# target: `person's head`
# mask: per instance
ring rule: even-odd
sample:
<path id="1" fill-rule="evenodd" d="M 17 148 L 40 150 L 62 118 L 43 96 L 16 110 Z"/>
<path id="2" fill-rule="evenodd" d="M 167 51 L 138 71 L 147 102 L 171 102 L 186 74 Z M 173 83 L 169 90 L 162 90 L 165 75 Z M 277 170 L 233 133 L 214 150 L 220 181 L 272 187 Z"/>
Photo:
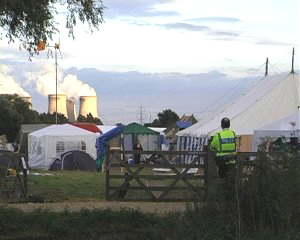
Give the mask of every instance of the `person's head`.
<path id="1" fill-rule="evenodd" d="M 231 127 L 230 126 L 230 122 L 229 118 L 225 117 L 221 120 L 221 125 L 222 129 L 227 128 Z"/>

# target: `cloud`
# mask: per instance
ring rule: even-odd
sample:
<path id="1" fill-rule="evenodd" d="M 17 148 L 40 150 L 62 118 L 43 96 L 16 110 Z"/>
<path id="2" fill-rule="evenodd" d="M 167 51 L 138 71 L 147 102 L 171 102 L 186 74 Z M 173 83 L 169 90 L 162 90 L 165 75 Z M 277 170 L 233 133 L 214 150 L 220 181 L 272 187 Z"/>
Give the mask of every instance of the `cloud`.
<path id="1" fill-rule="evenodd" d="M 105 16 L 109 18 L 132 17 L 150 17 L 173 16 L 177 16 L 181 15 L 176 11 L 173 11 L 159 10 L 159 6 L 175 2 L 175 0 L 134 0 L 127 1 L 121 0 L 109 0 L 104 4 L 107 8 L 104 13 Z"/>
<path id="2" fill-rule="evenodd" d="M 260 45 L 271 45 L 286 46 L 291 46 L 295 45 L 295 44 L 283 42 L 269 39 L 264 39 L 266 40 L 262 40 L 255 42 L 255 44 Z"/>
<path id="3" fill-rule="evenodd" d="M 43 95 L 46 96 L 50 94 L 55 94 L 56 90 L 56 86 L 55 81 L 56 77 L 55 68 L 53 64 L 44 64 L 41 69 L 34 71 L 26 73 L 27 78 L 27 82 L 31 83 L 31 85 L 35 87 L 38 92 Z M 66 94 L 69 97 L 73 97 L 77 98 L 80 96 L 96 96 L 96 91 L 91 87 L 87 84 L 79 80 L 77 76 L 70 74 L 65 74 L 58 70 L 57 80 L 58 78 L 58 90 L 57 88 L 58 93 Z"/>
<path id="4" fill-rule="evenodd" d="M 212 31 L 211 30 L 210 35 L 228 37 L 239 37 L 240 35 L 240 34 L 232 32 L 220 31 Z"/>
<path id="5" fill-rule="evenodd" d="M 240 36 L 240 34 L 234 32 L 226 31 L 222 31 L 214 30 L 211 28 L 207 26 L 195 25 L 186 23 L 178 22 L 177 23 L 173 23 L 161 24 L 157 25 L 169 30 L 179 30 L 195 32 L 202 32 L 207 35 L 210 36 L 214 36 L 219 37 L 211 40 L 224 40 L 228 41 L 235 40 L 239 40 L 236 38 Z M 145 25 L 145 23 L 141 23 L 139 24 Z"/>
<path id="6" fill-rule="evenodd" d="M 159 25 L 167 29 L 171 30 L 173 29 L 178 30 L 195 31 L 210 31 L 211 29 L 210 27 L 206 26 L 202 26 L 185 23 L 179 22 L 177 23 L 171 23 L 163 24 Z"/>
<path id="7" fill-rule="evenodd" d="M 0 94 L 17 94 L 20 96 L 30 96 L 30 94 L 22 88 L 21 84 L 17 82 L 15 78 L 11 75 L 12 67 L 13 66 L 4 65 L 0 65 Z"/>
<path id="8" fill-rule="evenodd" d="M 233 23 L 237 23 L 242 22 L 242 20 L 238 18 L 226 17 L 198 17 L 200 18 L 187 19 L 187 21 L 200 22 L 216 22 Z"/>

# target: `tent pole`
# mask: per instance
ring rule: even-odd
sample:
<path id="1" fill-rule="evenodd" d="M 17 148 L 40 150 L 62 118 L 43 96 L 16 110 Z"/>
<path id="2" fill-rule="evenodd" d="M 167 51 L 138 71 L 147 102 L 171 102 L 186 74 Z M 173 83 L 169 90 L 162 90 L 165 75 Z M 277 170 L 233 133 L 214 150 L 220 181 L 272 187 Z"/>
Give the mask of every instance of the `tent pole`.
<path id="1" fill-rule="evenodd" d="M 294 75 L 295 74 L 294 67 L 294 60 L 295 50 L 293 46 L 292 55 L 292 68 L 290 73 Z"/>
<path id="2" fill-rule="evenodd" d="M 297 134 L 298 140 L 299 142 L 300 134 L 300 79 L 298 75 L 298 128 L 296 125 L 297 129 Z M 295 75 L 294 66 L 294 60 L 295 50 L 293 46 L 292 57 L 292 69 L 290 74 L 291 74 Z"/>
<path id="3" fill-rule="evenodd" d="M 268 66 L 269 62 L 267 57 L 266 59 L 266 64 L 265 73 L 265 77 L 268 76 Z"/>

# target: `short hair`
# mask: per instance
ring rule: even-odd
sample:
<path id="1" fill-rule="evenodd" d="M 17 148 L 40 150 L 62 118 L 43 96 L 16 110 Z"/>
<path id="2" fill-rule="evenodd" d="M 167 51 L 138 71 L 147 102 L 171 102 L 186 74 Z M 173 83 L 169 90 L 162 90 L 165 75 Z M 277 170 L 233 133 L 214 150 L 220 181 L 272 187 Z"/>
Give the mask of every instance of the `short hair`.
<path id="1" fill-rule="evenodd" d="M 230 126 L 230 122 L 229 118 L 225 117 L 221 120 L 221 127 L 224 128 L 229 128 Z"/>

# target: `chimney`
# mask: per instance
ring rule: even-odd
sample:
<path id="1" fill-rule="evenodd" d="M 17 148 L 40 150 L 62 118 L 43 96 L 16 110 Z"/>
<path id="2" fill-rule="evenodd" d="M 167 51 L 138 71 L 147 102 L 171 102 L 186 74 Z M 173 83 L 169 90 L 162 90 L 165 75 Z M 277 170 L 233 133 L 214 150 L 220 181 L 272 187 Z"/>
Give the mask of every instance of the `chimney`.
<path id="1" fill-rule="evenodd" d="M 85 117 L 90 113 L 95 117 L 99 118 L 98 115 L 98 107 L 97 96 L 80 96 L 80 107 L 79 114 L 85 116 Z"/>
<path id="2" fill-rule="evenodd" d="M 67 100 L 67 111 L 69 122 L 76 122 L 77 120 L 76 111 L 75 100 L 74 98 L 70 98 L 68 99 Z"/>
<path id="3" fill-rule="evenodd" d="M 67 112 L 67 99 L 66 95 L 62 94 L 57 94 L 57 113 L 61 113 L 65 115 L 65 117 L 68 117 Z M 55 94 L 52 94 L 48 95 L 49 104 L 48 107 L 48 113 L 52 114 L 55 113 L 56 109 L 56 96 Z"/>

